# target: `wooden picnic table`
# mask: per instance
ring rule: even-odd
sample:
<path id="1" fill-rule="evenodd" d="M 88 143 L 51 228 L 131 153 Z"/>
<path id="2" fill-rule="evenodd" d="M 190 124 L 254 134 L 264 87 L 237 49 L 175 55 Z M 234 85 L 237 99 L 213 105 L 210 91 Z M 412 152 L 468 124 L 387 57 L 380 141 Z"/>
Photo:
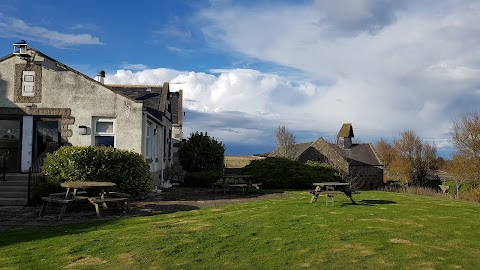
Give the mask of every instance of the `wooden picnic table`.
<path id="1" fill-rule="evenodd" d="M 116 184 L 112 182 L 106 182 L 84 181 L 78 181 L 74 182 L 72 181 L 69 181 L 61 183 L 61 186 L 67 189 L 65 196 L 65 199 L 69 199 L 76 195 L 78 190 L 81 189 L 91 189 L 100 190 L 99 194 L 102 199 L 106 198 L 105 197 L 105 194 L 108 193 L 109 189 L 115 186 L 116 186 Z"/>
<path id="2" fill-rule="evenodd" d="M 349 198 L 352 203 L 356 204 L 353 198 L 353 193 L 350 187 L 350 183 L 340 182 L 321 182 L 312 184 L 316 187 L 314 191 L 310 192 L 313 196 L 310 203 L 315 203 L 317 200 L 319 195 L 325 195 L 326 199 L 326 206 L 333 206 L 334 202 L 334 196 L 337 194 L 342 193 Z"/>
<path id="3" fill-rule="evenodd" d="M 215 193 L 216 187 L 220 187 L 223 188 L 224 194 L 226 194 L 226 188 L 233 188 L 231 189 L 241 188 L 242 190 L 242 194 L 245 195 L 245 191 L 247 191 L 247 193 L 250 187 L 256 188 L 261 194 L 261 191 L 262 183 L 252 183 L 253 176 L 251 175 L 231 174 L 227 174 L 222 176 L 222 179 L 220 183 L 219 182 L 215 183 L 212 185 L 213 189 L 213 193 Z M 228 180 L 233 180 L 233 183 L 228 183 L 227 184 Z"/>
<path id="4" fill-rule="evenodd" d="M 113 192 L 109 192 L 110 189 L 116 186 L 116 184 L 112 182 L 78 181 L 78 182 L 69 181 L 61 183 L 62 187 L 66 188 L 66 193 L 57 193 L 51 194 L 47 197 L 42 197 L 43 202 L 44 202 L 40 211 L 40 215 L 42 215 L 46 207 L 50 203 L 57 203 L 62 204 L 62 208 L 60 212 L 59 220 L 65 212 L 69 203 L 77 201 L 83 201 L 87 200 L 95 206 L 97 216 L 100 217 L 100 205 L 105 208 L 107 208 L 107 203 L 122 203 L 124 207 L 124 212 L 128 211 L 128 203 L 130 195 L 125 193 Z M 83 191 L 79 190 L 91 190 L 91 193 Z M 81 193 L 82 196 L 77 196 Z"/>

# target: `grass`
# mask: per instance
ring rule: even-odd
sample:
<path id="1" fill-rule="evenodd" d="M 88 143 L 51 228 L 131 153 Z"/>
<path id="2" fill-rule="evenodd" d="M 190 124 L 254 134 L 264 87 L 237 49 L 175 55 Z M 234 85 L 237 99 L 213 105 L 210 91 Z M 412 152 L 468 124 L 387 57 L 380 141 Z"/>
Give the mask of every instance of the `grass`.
<path id="1" fill-rule="evenodd" d="M 264 159 L 264 157 L 252 156 L 225 156 L 224 159 L 225 164 L 225 168 L 242 168 L 248 165 L 253 160 L 257 160 Z"/>
<path id="2" fill-rule="evenodd" d="M 0 269 L 458 269 L 477 269 L 480 264 L 480 250 L 478 246 L 480 235 L 480 204 L 417 195 L 369 191 L 354 196 L 360 205 L 351 205 L 345 196 L 336 196 L 335 207 L 326 207 L 321 196 L 316 204 L 309 204 L 310 194 L 303 192 L 290 192 L 292 196 L 280 199 L 222 206 L 175 213 L 66 226 L 61 227 L 0 232 Z"/>

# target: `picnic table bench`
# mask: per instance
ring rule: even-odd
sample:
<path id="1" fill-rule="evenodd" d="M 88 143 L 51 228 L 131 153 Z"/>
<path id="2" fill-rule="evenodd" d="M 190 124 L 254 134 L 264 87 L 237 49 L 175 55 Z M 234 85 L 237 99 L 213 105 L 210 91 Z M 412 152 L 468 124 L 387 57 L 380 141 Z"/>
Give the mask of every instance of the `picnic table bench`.
<path id="1" fill-rule="evenodd" d="M 325 195 L 326 201 L 326 206 L 334 206 L 334 197 L 339 194 L 343 194 L 348 197 L 353 204 L 357 204 L 353 198 L 353 194 L 360 192 L 355 192 L 350 189 L 350 183 L 334 182 L 323 182 L 321 183 L 313 183 L 315 190 L 310 192 L 312 194 L 311 203 L 316 203 L 317 199 L 318 199 L 319 195 Z M 337 190 L 334 189 L 337 188 Z"/>
<path id="2" fill-rule="evenodd" d="M 86 181 L 84 182 L 67 182 L 61 183 L 62 187 L 66 188 L 67 192 L 53 193 L 48 195 L 50 196 L 41 197 L 43 203 L 39 215 L 43 215 L 47 207 L 52 203 L 61 204 L 62 206 L 60 213 L 58 217 L 60 220 L 64 214 L 69 204 L 82 201 L 87 201 L 94 205 L 98 217 L 100 217 L 100 205 L 105 208 L 107 208 L 107 203 L 115 204 L 120 203 L 123 205 L 123 212 L 126 213 L 129 208 L 128 204 L 131 196 L 127 193 L 115 192 L 109 192 L 108 189 L 115 186 L 115 183 L 107 182 L 90 182 Z M 95 196 L 91 196 L 85 189 L 92 189 Z"/>
<path id="3" fill-rule="evenodd" d="M 262 183 L 253 183 L 252 180 L 253 176 L 251 175 L 241 175 L 239 174 L 235 175 L 229 174 L 227 175 L 223 175 L 222 178 L 221 182 L 217 182 L 213 184 L 212 183 L 213 193 L 215 193 L 217 187 L 218 188 L 222 188 L 224 192 L 225 195 L 226 193 L 226 189 L 229 188 L 233 189 L 233 190 L 242 188 L 242 193 L 244 196 L 246 191 L 248 193 L 250 188 L 254 188 L 260 192 L 258 193 L 262 193 Z M 234 183 L 229 183 L 228 184 L 229 180 Z"/>

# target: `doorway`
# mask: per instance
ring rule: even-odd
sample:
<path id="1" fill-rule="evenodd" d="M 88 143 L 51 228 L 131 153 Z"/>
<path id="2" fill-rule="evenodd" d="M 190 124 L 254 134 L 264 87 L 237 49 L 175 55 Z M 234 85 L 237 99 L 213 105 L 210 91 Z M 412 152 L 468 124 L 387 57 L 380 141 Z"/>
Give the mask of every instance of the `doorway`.
<path id="1" fill-rule="evenodd" d="M 53 149 L 51 147 L 59 145 L 60 141 L 60 118 L 35 118 L 34 123 L 33 150 L 33 161 L 34 163 L 45 151 Z"/>
<path id="2" fill-rule="evenodd" d="M 20 171 L 21 135 L 21 116 L 0 116 L 0 155 L 6 155 L 7 159 L 5 168 L 6 172 L 18 172 Z"/>

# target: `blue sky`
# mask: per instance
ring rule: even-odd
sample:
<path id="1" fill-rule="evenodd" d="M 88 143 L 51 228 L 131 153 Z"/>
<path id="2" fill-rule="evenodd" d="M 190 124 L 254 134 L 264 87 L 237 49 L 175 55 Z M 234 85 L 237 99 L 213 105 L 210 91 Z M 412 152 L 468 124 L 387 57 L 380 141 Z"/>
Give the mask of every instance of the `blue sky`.
<path id="1" fill-rule="evenodd" d="M 12 53 L 12 43 L 24 38 L 34 48 L 92 77 L 101 69 L 107 72 L 106 83 L 162 84 L 167 80 L 174 90 L 183 89 L 185 97 L 185 134 L 195 131 L 205 131 L 227 144 L 227 154 L 250 154 L 267 152 L 275 147 L 274 129 L 283 124 L 295 134 L 298 142 L 311 141 L 321 136 L 332 141 L 343 123 L 352 123 L 357 142 L 375 142 L 380 138 L 395 139 L 401 131 L 412 129 L 425 141 L 436 145 L 441 155 L 448 157 L 452 152 L 450 133 L 452 122 L 463 113 L 480 109 L 480 2 L 471 0 L 403 1 L 388 0 L 234 1 L 227 0 L 193 1 L 144 1 L 136 3 L 128 1 L 63 1 L 3 0 L 0 4 L 0 56 Z"/>

